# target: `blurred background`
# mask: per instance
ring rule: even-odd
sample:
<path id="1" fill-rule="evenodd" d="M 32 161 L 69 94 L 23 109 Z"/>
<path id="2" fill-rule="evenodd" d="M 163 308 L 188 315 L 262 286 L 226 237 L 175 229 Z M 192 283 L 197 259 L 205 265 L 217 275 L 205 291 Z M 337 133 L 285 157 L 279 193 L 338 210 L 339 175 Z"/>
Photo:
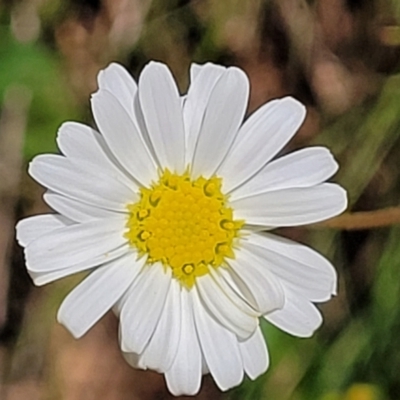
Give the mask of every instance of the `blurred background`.
<path id="1" fill-rule="evenodd" d="M 339 295 L 328 303 L 319 305 L 325 317 L 323 327 L 310 339 L 294 338 L 263 323 L 272 361 L 269 371 L 254 382 L 247 380 L 239 387 L 222 395 L 209 377 L 204 379 L 198 399 L 343 400 L 399 400 L 400 396 L 400 246 L 399 210 L 387 207 L 398 207 L 400 191 L 400 0 L 24 0 L 2 0 L 0 8 L 0 400 L 92 400 L 169 399 L 162 376 L 152 372 L 136 371 L 125 364 L 118 350 L 116 318 L 110 313 L 78 342 L 55 320 L 56 311 L 63 297 L 83 276 L 76 276 L 36 289 L 26 274 L 21 248 L 15 243 L 14 222 L 25 216 L 49 211 L 41 200 L 43 190 L 29 178 L 26 172 L 27 163 L 37 153 L 56 152 L 55 138 L 58 127 L 68 119 L 92 124 L 88 98 L 96 89 L 96 74 L 111 61 L 121 62 L 136 78 L 147 61 L 154 59 L 168 63 L 183 93 L 187 89 L 189 63 L 211 61 L 227 65 L 238 65 L 247 72 L 251 82 L 250 113 L 266 101 L 286 95 L 294 96 L 307 105 L 308 115 L 304 125 L 285 151 L 315 144 L 328 145 L 342 166 L 335 179 L 349 191 L 350 211 L 369 213 L 318 226 L 281 230 L 280 234 L 311 245 L 331 260 L 339 272 Z"/>

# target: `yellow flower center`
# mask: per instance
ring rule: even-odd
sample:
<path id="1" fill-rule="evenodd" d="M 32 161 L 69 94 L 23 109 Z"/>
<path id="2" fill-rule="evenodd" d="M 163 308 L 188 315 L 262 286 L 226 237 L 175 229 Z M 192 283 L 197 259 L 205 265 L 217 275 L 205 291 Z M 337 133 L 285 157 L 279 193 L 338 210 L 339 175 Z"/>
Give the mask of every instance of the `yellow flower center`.
<path id="1" fill-rule="evenodd" d="M 136 247 L 141 255 L 148 254 L 147 263 L 161 262 L 165 267 L 171 267 L 174 276 L 180 283 L 188 288 L 192 287 L 197 277 L 207 274 L 211 267 L 217 268 L 224 263 L 225 258 L 234 258 L 234 244 L 244 223 L 233 219 L 233 210 L 227 206 L 227 197 L 221 191 L 221 179 L 217 177 L 206 179 L 202 177 L 192 181 L 188 173 L 181 175 L 174 174 L 166 170 L 157 183 L 152 184 L 150 188 L 140 188 L 140 201 L 133 204 L 128 205 L 129 217 L 127 224 L 128 231 L 124 234 L 131 245 Z"/>

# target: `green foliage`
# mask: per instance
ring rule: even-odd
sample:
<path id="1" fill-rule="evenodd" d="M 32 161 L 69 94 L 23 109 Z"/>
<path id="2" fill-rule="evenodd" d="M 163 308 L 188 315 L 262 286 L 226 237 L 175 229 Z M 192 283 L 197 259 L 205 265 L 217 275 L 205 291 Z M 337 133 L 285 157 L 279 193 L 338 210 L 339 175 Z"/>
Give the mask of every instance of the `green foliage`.
<path id="1" fill-rule="evenodd" d="M 31 159 L 34 155 L 45 152 L 56 152 L 55 137 L 58 128 L 63 121 L 76 118 L 78 114 L 71 95 L 68 90 L 56 55 L 39 43 L 20 43 L 11 34 L 8 26 L 0 26 L 0 58 L 1 62 L 0 75 L 0 105 L 8 88 L 18 86 L 24 88 L 31 98 L 28 113 L 24 155 L 27 160 Z"/>

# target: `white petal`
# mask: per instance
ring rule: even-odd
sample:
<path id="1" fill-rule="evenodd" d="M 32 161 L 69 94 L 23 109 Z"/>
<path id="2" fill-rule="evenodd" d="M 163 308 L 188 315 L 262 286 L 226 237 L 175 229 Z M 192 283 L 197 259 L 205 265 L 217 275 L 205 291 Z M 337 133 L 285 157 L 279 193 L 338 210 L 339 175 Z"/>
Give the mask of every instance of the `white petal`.
<path id="1" fill-rule="evenodd" d="M 211 63 L 207 63 L 203 65 L 195 63 L 192 63 L 190 69 L 190 80 L 191 84 L 196 80 L 203 68 L 211 66 L 214 67 L 221 67 L 221 66 Z"/>
<path id="2" fill-rule="evenodd" d="M 132 286 L 129 290 L 129 294 L 122 308 L 120 317 L 121 323 L 122 350 L 126 352 L 132 352 L 141 354 L 153 334 L 162 312 L 171 282 L 171 271 L 169 267 L 165 272 L 162 265 L 157 263 L 153 265 L 146 265 Z"/>
<path id="3" fill-rule="evenodd" d="M 250 196 L 237 200 L 230 201 L 233 209 L 235 209 L 235 218 L 245 220 L 247 224 L 273 227 L 296 226 L 314 223 L 330 218 L 339 214 L 345 210 L 347 206 L 347 198 L 346 191 L 338 185 L 327 183 L 307 188 L 296 188 L 273 191 Z"/>
<path id="4" fill-rule="evenodd" d="M 30 164 L 29 172 L 31 176 L 41 184 L 53 191 L 83 202 L 94 205 L 98 207 L 116 211 L 126 211 L 126 205 L 137 199 L 137 195 L 134 191 L 119 180 L 118 176 L 114 176 L 107 174 L 102 174 L 88 164 L 82 169 L 72 163 L 66 158 L 62 156 L 52 155 L 42 155 L 36 157 Z"/>
<path id="5" fill-rule="evenodd" d="M 106 260 L 103 256 L 88 261 L 75 264 L 73 266 L 69 267 L 41 272 L 28 271 L 36 286 L 41 286 L 54 281 L 89 269 L 94 266 L 101 265 L 106 265 L 116 259 L 129 253 L 135 259 L 137 258 L 137 254 L 129 248 L 129 245 L 124 245 L 107 253 Z"/>
<path id="6" fill-rule="evenodd" d="M 30 217 L 24 219 L 18 222 L 16 226 L 16 236 L 18 241 L 20 245 L 25 247 L 35 240 L 41 236 L 51 232 L 55 230 L 72 224 L 73 222 L 63 216 L 56 214 L 44 214 L 42 215 L 37 215 Z"/>
<path id="7" fill-rule="evenodd" d="M 138 90 L 136 82 L 123 66 L 112 62 L 105 70 L 99 72 L 98 79 L 99 89 L 111 92 L 118 100 L 125 109 L 128 115 L 129 115 L 139 131 L 143 136 L 146 143 L 148 145 L 146 129 L 143 120 L 140 109 L 138 109 L 138 98 L 137 94 Z"/>
<path id="8" fill-rule="evenodd" d="M 145 143 L 150 152 L 155 163 L 156 163 L 158 168 L 161 168 L 155 151 L 149 135 L 144 117 L 140 103 L 138 92 L 134 100 L 134 121 L 137 125 L 140 133 L 141 133 Z"/>
<path id="9" fill-rule="evenodd" d="M 127 113 L 114 95 L 106 90 L 100 90 L 92 96 L 91 101 L 94 118 L 99 129 L 113 154 L 125 169 L 139 182 L 143 185 L 148 185 L 153 180 L 157 179 L 157 166 L 151 155 L 150 151 L 145 143 L 144 139 L 133 120 L 132 116 Z"/>
<path id="10" fill-rule="evenodd" d="M 280 329 L 292 335 L 299 337 L 310 337 L 314 332 L 322 324 L 322 316 L 316 307 L 309 301 L 297 294 L 288 291 L 285 295 L 287 300 L 283 309 L 275 311 L 270 314 L 265 315 L 265 318 Z"/>
<path id="11" fill-rule="evenodd" d="M 223 392 L 241 383 L 243 376 L 243 366 L 237 338 L 235 334 L 225 328 L 213 319 L 204 308 L 197 293 L 196 289 L 193 289 L 193 306 L 196 328 L 203 354 L 209 370 L 218 386 Z"/>
<path id="12" fill-rule="evenodd" d="M 208 368 L 208 366 L 206 360 L 205 360 L 203 352 L 202 353 L 202 369 L 201 367 L 202 375 L 205 375 L 210 373 L 210 372 Z"/>
<path id="13" fill-rule="evenodd" d="M 272 101 L 264 105 L 248 118 L 241 128 L 232 148 L 223 164 L 218 170 L 218 175 L 224 177 L 224 193 L 229 192 L 253 176 L 270 160 L 283 148 L 294 135 L 303 122 L 305 117 L 306 112 L 305 108 L 301 103 L 290 97 L 284 99 Z"/>
<path id="14" fill-rule="evenodd" d="M 186 101 L 187 95 L 181 95 L 180 98 L 180 100 L 182 111 L 184 107 Z"/>
<path id="15" fill-rule="evenodd" d="M 135 353 L 130 353 L 122 352 L 122 354 L 124 358 L 127 362 L 130 365 L 134 368 L 137 369 L 141 369 L 145 370 L 148 368 L 142 364 L 142 356 Z"/>
<path id="16" fill-rule="evenodd" d="M 328 179 L 337 171 L 338 167 L 337 163 L 328 149 L 321 147 L 309 147 L 281 157 L 267 165 L 250 180 L 233 191 L 231 201 L 241 198 L 260 193 L 284 189 L 293 188 L 308 187 L 320 184 Z"/>
<path id="17" fill-rule="evenodd" d="M 182 313 L 181 296 L 181 286 L 177 280 L 172 279 L 171 284 L 160 319 L 152 336 L 149 343 L 143 353 L 143 363 L 149 368 L 161 372 L 166 372 L 171 366 L 177 353 L 180 339 Z"/>
<path id="18" fill-rule="evenodd" d="M 321 255 L 306 246 L 275 235 L 265 233 L 263 234 L 253 234 L 249 236 L 247 241 L 242 241 L 242 247 L 253 253 L 257 257 L 259 258 L 259 262 L 264 264 L 264 268 L 268 270 L 281 280 L 282 285 L 310 300 L 318 302 L 329 300 L 332 295 L 336 293 L 337 275 L 335 270 L 329 261 Z"/>
<path id="19" fill-rule="evenodd" d="M 178 350 L 174 361 L 170 369 L 165 373 L 165 377 L 168 388 L 171 393 L 176 396 L 183 395 L 194 395 L 198 393 L 201 384 L 202 368 L 202 355 L 194 323 L 192 297 L 185 288 L 181 292 L 182 322 Z"/>
<path id="20" fill-rule="evenodd" d="M 105 220 L 100 223 L 95 220 L 80 224 L 75 224 L 52 231 L 42 236 L 28 245 L 25 250 L 27 270 L 34 272 L 46 272 L 74 266 L 75 264 L 84 263 L 88 268 L 99 265 L 108 261 L 109 252 L 125 244 L 127 240 L 123 237 L 125 218 L 114 218 Z"/>
<path id="21" fill-rule="evenodd" d="M 119 215 L 119 214 L 112 211 L 86 204 L 81 202 L 77 200 L 72 199 L 59 194 L 51 192 L 46 192 L 43 197 L 46 203 L 54 210 L 73 221 L 78 222 L 84 222 L 89 221 L 95 219 L 112 218 Z"/>
<path id="22" fill-rule="evenodd" d="M 195 151 L 192 168 L 192 175 L 195 177 L 202 175 L 207 178 L 214 174 L 228 152 L 236 136 L 245 113 L 247 106 L 249 91 L 249 83 L 247 77 L 244 72 L 237 68 L 231 67 L 224 73 L 215 85 L 209 97 Z"/>
<path id="23" fill-rule="evenodd" d="M 161 63 L 151 62 L 144 69 L 140 76 L 139 83 L 139 98 L 148 133 L 159 162 L 162 168 L 167 168 L 174 172 L 182 173 L 185 168 L 185 142 L 183 120 L 180 97 L 177 87 L 171 73 L 167 67 Z"/>
<path id="24" fill-rule="evenodd" d="M 137 91 L 137 87 L 136 83 L 130 74 L 126 70 L 125 68 L 120 65 L 112 62 L 107 68 L 99 72 L 98 77 L 98 83 L 99 89 L 105 89 L 112 93 L 124 107 L 129 115 L 133 115 L 133 102 Z"/>
<path id="25" fill-rule="evenodd" d="M 64 300 L 58 312 L 57 319 L 62 324 L 70 331 L 75 338 L 79 338 L 87 332 L 105 313 L 111 309 L 116 302 L 124 293 L 140 271 L 144 262 L 137 262 L 131 253 L 127 255 L 112 262 L 105 266 L 98 268 L 94 271 L 77 286 Z"/>
<path id="26" fill-rule="evenodd" d="M 208 62 L 207 64 L 200 66 L 196 64 L 192 64 L 190 71 L 191 79 L 191 83 L 189 87 L 183 111 L 186 139 L 186 162 L 190 164 L 192 163 L 195 149 L 210 96 L 211 95 L 216 83 L 227 70 L 226 68 Z"/>
<path id="27" fill-rule="evenodd" d="M 253 380 L 262 374 L 268 369 L 270 360 L 269 359 L 268 349 L 260 328 L 258 328 L 251 337 L 245 341 L 239 342 L 239 346 L 241 353 L 243 361 L 244 369 L 248 377 Z"/>
<path id="28" fill-rule="evenodd" d="M 252 305 L 262 314 L 278 309 L 282 308 L 285 302 L 284 293 L 282 286 L 278 279 L 266 269 L 261 260 L 253 255 L 251 251 L 247 250 L 243 245 L 240 250 L 236 251 L 236 259 L 229 260 L 229 264 L 235 274 L 233 274 L 234 280 L 236 275 L 242 283 L 241 286 L 245 286 L 247 290 L 245 292 L 250 293 L 251 297 L 247 296 Z"/>
<path id="29" fill-rule="evenodd" d="M 217 281 L 210 275 L 206 275 L 196 279 L 196 283 L 203 305 L 214 318 L 225 327 L 243 339 L 248 338 L 254 331 L 258 325 L 258 313 L 248 314 L 253 311 L 244 301 L 239 298 L 221 278 Z"/>
<path id="30" fill-rule="evenodd" d="M 57 141 L 58 146 L 62 153 L 68 158 L 70 162 L 76 164 L 80 167 L 86 169 L 86 164 L 93 164 L 98 172 L 105 174 L 111 174 L 116 177 L 126 185 L 136 187 L 134 181 L 127 176 L 125 171 L 108 147 L 103 137 L 96 131 L 90 127 L 76 122 L 66 122 L 60 128 L 58 132 Z"/>
<path id="31" fill-rule="evenodd" d="M 104 140 L 100 134 L 89 126 L 75 122 L 65 122 L 60 127 L 57 134 L 57 143 L 60 150 L 66 157 L 81 159 L 89 158 L 94 164 L 99 165 L 105 164 L 104 165 L 106 169 L 110 162 L 105 153 L 104 144 Z"/>

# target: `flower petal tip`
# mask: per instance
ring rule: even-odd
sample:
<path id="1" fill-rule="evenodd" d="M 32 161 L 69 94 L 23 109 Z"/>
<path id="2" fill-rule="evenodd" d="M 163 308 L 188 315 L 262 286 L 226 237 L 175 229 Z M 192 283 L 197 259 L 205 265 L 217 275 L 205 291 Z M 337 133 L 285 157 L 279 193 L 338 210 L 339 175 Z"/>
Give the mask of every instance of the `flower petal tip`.
<path id="1" fill-rule="evenodd" d="M 75 327 L 70 323 L 69 323 L 67 319 L 63 314 L 62 305 L 61 306 L 57 314 L 57 322 L 62 325 L 63 325 L 65 329 L 67 329 L 74 338 L 75 339 L 79 339 L 84 336 L 86 332 L 81 330 L 77 327 Z"/>

